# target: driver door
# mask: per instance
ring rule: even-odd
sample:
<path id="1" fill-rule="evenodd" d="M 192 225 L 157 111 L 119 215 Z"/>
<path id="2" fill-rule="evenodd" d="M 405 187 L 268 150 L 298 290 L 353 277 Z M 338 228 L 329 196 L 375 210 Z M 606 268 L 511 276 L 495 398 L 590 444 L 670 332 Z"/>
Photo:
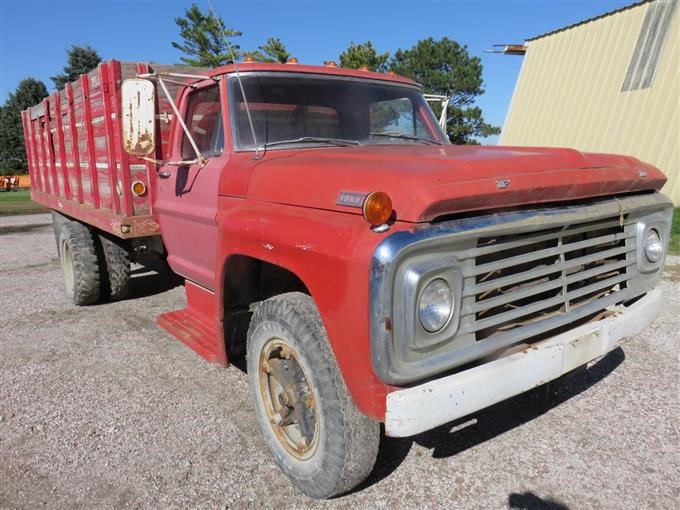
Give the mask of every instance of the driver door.
<path id="1" fill-rule="evenodd" d="M 168 263 L 175 272 L 213 291 L 216 259 L 217 225 L 216 220 L 219 180 L 228 159 L 225 149 L 224 111 L 226 92 L 222 83 L 210 82 L 206 85 L 192 90 L 184 104 L 184 120 L 201 154 L 208 159 L 206 165 L 165 165 L 159 169 L 154 210 L 159 219 L 164 242 L 168 253 Z M 179 143 L 179 150 L 173 150 L 173 159 L 188 161 L 196 159 L 196 154 L 186 134 L 179 128 L 174 141 Z"/>

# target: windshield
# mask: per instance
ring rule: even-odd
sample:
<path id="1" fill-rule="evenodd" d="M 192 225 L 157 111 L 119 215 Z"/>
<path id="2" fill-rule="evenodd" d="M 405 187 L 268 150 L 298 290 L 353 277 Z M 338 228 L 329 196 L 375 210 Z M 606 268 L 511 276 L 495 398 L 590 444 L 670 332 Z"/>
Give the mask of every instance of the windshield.
<path id="1" fill-rule="evenodd" d="M 259 146 L 273 149 L 318 146 L 412 144 L 440 144 L 448 142 L 420 91 L 413 87 L 385 82 L 332 76 L 285 73 L 243 73 L 241 77 Z M 233 134 L 236 150 L 255 150 L 253 138 L 240 88 L 233 74 L 230 78 L 229 94 Z"/>

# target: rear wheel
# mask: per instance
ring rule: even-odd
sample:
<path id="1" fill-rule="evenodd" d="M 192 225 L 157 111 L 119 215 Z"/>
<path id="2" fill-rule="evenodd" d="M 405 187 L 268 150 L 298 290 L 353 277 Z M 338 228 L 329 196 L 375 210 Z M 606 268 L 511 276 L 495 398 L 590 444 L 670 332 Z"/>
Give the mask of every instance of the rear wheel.
<path id="1" fill-rule="evenodd" d="M 103 260 L 102 277 L 102 294 L 113 300 L 120 300 L 125 298 L 130 294 L 131 277 L 130 251 L 123 240 L 99 233 L 99 241 L 101 245 L 103 257 L 99 257 Z"/>
<path id="2" fill-rule="evenodd" d="M 348 491 L 363 481 L 372 470 L 377 454 L 379 439 L 379 425 L 362 414 L 353 403 L 341 376 L 320 317 L 311 297 L 301 293 L 288 293 L 263 301 L 254 312 L 248 333 L 247 362 L 249 384 L 257 418 L 265 440 L 276 462 L 286 475 L 307 495 L 316 498 L 328 498 Z"/>
<path id="3" fill-rule="evenodd" d="M 61 255 L 60 254 L 60 237 L 61 231 L 63 224 L 67 223 L 73 220 L 70 220 L 61 214 L 53 210 L 52 213 L 53 228 L 54 230 L 56 247 L 57 251 L 57 256 Z"/>
<path id="4" fill-rule="evenodd" d="M 58 226 L 58 249 L 65 281 L 66 292 L 76 305 L 88 305 L 96 303 L 100 296 L 100 278 L 98 261 L 94 238 L 89 228 L 75 221 L 65 220 Z"/>

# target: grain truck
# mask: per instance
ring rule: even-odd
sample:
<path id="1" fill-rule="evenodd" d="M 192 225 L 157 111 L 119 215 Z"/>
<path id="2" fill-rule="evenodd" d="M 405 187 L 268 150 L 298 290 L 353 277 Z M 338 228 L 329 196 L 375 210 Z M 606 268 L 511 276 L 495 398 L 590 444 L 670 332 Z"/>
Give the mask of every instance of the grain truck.
<path id="1" fill-rule="evenodd" d="M 111 61 L 22 113 L 33 200 L 53 209 L 55 234 L 68 296 L 79 306 L 126 297 L 130 286 L 130 263 L 150 254 L 162 257 L 185 282 L 186 307 L 159 315 L 158 325 L 209 361 L 225 366 L 245 352 L 254 413 L 273 458 L 290 480 L 310 497 L 326 498 L 348 491 L 364 480 L 374 467 L 382 426 L 387 436 L 411 437 L 546 383 L 602 357 L 655 320 L 663 304 L 660 281 L 670 233 L 672 203 L 659 191 L 666 179 L 657 168 L 629 156 L 585 153 L 566 148 L 455 146 L 448 141 L 417 83 L 395 74 L 343 69 L 330 62 L 323 66 L 245 62 L 209 70 Z"/>

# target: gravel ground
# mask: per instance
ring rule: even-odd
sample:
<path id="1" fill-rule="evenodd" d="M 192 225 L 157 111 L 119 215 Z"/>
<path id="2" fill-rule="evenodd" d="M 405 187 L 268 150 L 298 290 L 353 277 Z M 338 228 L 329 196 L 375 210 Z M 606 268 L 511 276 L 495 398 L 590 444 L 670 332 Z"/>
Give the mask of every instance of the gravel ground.
<path id="1" fill-rule="evenodd" d="M 680 499 L 680 402 L 679 395 L 680 265 L 669 266 L 662 284 L 668 300 L 663 315 L 643 335 L 630 339 L 588 371 L 553 385 L 547 400 L 541 389 L 479 412 L 472 420 L 453 423 L 409 439 L 383 439 L 375 472 L 358 491 L 325 503 L 307 499 L 277 470 L 262 442 L 250 405 L 245 374 L 236 368 L 223 369 L 205 362 L 154 324 L 158 313 L 184 306 L 181 283 L 171 275 L 139 268 L 134 272 L 135 298 L 122 302 L 77 309 L 65 299 L 49 215 L 0 218 L 1 385 L 0 390 L 0 506 L 4 508 L 86 508 L 101 507 L 168 508 L 315 507 L 366 508 L 425 507 L 561 509 L 572 508 L 676 508 Z"/>

